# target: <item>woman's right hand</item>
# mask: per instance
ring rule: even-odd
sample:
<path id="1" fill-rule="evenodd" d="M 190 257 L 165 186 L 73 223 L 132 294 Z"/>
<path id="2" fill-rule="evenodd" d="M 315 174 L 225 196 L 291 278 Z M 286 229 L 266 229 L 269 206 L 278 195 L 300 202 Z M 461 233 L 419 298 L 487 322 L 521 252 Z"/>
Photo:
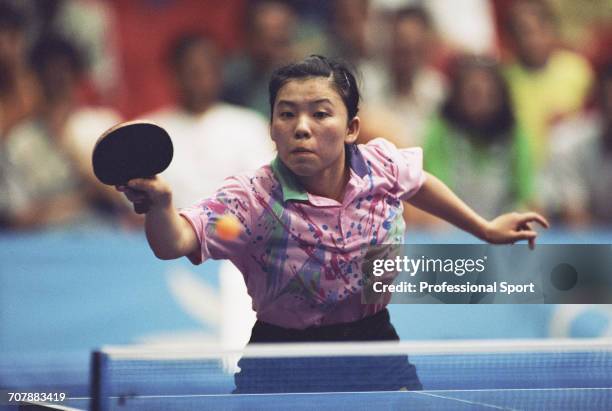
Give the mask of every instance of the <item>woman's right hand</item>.
<path id="1" fill-rule="evenodd" d="M 151 178 L 144 178 L 132 179 L 125 185 L 116 186 L 116 189 L 124 194 L 129 201 L 132 202 L 137 213 L 146 213 L 154 209 L 164 209 L 170 207 L 172 202 L 172 193 L 169 185 L 159 176 L 155 176 Z"/>

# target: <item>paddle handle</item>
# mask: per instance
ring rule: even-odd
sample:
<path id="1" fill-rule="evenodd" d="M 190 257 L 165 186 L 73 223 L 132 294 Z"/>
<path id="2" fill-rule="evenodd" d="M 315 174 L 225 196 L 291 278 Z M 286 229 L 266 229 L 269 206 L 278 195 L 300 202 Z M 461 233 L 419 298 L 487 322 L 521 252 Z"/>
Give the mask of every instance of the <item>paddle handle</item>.
<path id="1" fill-rule="evenodd" d="M 147 199 L 141 202 L 134 203 L 134 211 L 138 214 L 144 214 L 148 212 L 151 204 L 149 200 Z"/>
<path id="2" fill-rule="evenodd" d="M 147 195 L 145 199 L 144 197 L 141 201 L 135 202 L 133 203 L 134 211 L 138 214 L 145 214 L 149 211 L 151 204 L 151 200 L 150 200 Z M 138 192 L 139 193 L 146 194 L 146 192 L 139 190 L 131 189 Z M 147 177 L 150 178 L 152 177 Z"/>

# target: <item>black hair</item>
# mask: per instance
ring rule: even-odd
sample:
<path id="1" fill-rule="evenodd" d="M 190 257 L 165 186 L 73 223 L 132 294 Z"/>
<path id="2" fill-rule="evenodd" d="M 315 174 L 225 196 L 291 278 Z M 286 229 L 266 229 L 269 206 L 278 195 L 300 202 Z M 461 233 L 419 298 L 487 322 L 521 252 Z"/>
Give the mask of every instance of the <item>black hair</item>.
<path id="1" fill-rule="evenodd" d="M 0 31 L 25 31 L 26 25 L 26 19 L 24 15 L 16 8 L 5 2 L 0 2 Z"/>
<path id="2" fill-rule="evenodd" d="M 72 71 L 77 75 L 83 74 L 87 67 L 86 61 L 84 56 L 77 46 L 72 42 L 57 34 L 48 34 L 41 38 L 33 47 L 30 56 L 30 63 L 35 72 L 40 75 L 45 66 L 51 61 L 56 58 L 66 58 L 70 65 Z"/>
<path id="3" fill-rule="evenodd" d="M 450 91 L 441 108 L 442 116 L 451 123 L 463 129 L 476 132 L 476 134 L 471 133 L 470 136 L 474 138 L 481 138 L 486 142 L 490 142 L 508 137 L 511 130 L 515 125 L 515 117 L 508 86 L 500 70 L 498 63 L 492 58 L 480 56 L 460 56 L 453 62 L 450 77 Z M 479 125 L 470 124 L 465 118 L 460 107 L 460 90 L 466 74 L 475 70 L 483 70 L 491 75 L 500 93 L 501 105 L 498 111 L 485 124 Z"/>
<path id="4" fill-rule="evenodd" d="M 282 86 L 292 79 L 304 79 L 322 77 L 329 78 L 331 85 L 338 93 L 343 101 L 348 113 L 348 121 L 352 120 L 357 114 L 359 109 L 360 94 L 356 78 L 346 63 L 317 55 L 312 55 L 304 59 L 304 60 L 286 65 L 274 71 L 269 82 L 269 93 L 270 111 L 272 116 L 277 95 Z"/>
<path id="5" fill-rule="evenodd" d="M 205 34 L 197 32 L 191 32 L 189 33 L 185 33 L 176 38 L 171 44 L 167 52 L 167 61 L 170 68 L 174 71 L 178 70 L 185 56 L 191 48 L 202 43 L 214 53 L 217 49 L 215 42 L 210 37 Z"/>
<path id="6" fill-rule="evenodd" d="M 433 27 L 432 19 L 427 11 L 423 6 L 419 5 L 413 5 L 400 8 L 394 14 L 394 20 L 396 23 L 404 19 L 413 18 L 421 22 L 422 25 L 428 30 L 432 29 Z"/>

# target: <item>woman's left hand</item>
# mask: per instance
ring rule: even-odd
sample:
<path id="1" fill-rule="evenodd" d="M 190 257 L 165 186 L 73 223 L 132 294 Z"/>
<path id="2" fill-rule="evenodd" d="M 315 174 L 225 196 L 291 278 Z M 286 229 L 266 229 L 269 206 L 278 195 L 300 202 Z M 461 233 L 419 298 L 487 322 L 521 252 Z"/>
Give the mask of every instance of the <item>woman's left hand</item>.
<path id="1" fill-rule="evenodd" d="M 512 213 L 504 214 L 494 219 L 487 224 L 485 231 L 485 240 L 490 243 L 497 244 L 508 244 L 523 240 L 528 240 L 530 250 L 535 248 L 535 241 L 538 234 L 536 230 L 532 228 L 532 223 L 537 223 L 546 228 L 550 227 L 548 221 L 538 213 L 532 212 L 522 213 L 514 212 Z"/>

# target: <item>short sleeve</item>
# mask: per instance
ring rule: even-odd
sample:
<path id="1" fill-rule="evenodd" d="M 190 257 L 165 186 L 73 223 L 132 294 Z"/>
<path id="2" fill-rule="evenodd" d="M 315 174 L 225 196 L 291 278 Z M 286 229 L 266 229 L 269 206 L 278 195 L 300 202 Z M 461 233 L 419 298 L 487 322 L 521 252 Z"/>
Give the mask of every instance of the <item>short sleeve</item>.
<path id="1" fill-rule="evenodd" d="M 368 145 L 373 148 L 372 152 L 380 161 L 391 164 L 392 168 L 388 168 L 391 172 L 391 176 L 394 180 L 394 190 L 398 198 L 405 201 L 414 195 L 421 188 L 425 181 L 426 175 L 423 169 L 423 152 L 420 147 L 416 147 L 399 149 L 385 139 L 379 138 L 371 141 Z"/>
<path id="2" fill-rule="evenodd" d="M 239 177 L 231 177 L 225 180 L 225 184 L 215 192 L 212 197 L 204 199 L 190 207 L 180 209 L 178 213 L 189 222 L 194 230 L 200 245 L 199 252 L 187 256 L 193 264 L 199 264 L 210 258 L 215 259 L 228 259 L 240 266 L 240 256 L 244 254 L 248 242 L 249 230 L 251 220 L 249 199 L 248 192 Z M 230 241 L 219 238 L 215 233 L 216 224 L 219 218 L 226 214 L 234 215 L 240 223 L 241 231 L 238 237 Z"/>

